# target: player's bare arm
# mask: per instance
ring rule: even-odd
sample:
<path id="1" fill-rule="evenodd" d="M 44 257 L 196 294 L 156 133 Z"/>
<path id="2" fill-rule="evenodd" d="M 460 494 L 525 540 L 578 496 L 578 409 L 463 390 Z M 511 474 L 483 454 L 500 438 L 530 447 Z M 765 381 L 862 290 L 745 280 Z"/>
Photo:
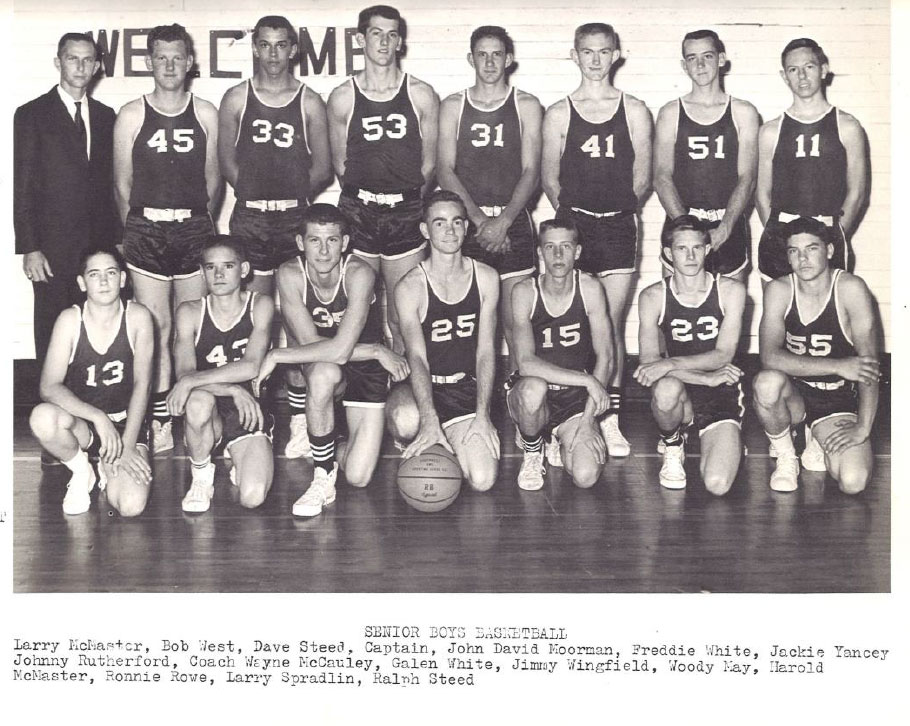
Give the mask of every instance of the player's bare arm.
<path id="1" fill-rule="evenodd" d="M 738 135 L 737 182 L 725 207 L 726 211 L 720 225 L 709 232 L 712 247 L 715 251 L 727 240 L 734 226 L 752 201 L 756 183 L 758 156 L 758 139 L 759 117 L 755 108 L 750 103 L 737 99 L 732 99 L 732 111 Z"/>
<path id="2" fill-rule="evenodd" d="M 417 435 L 401 455 L 406 458 L 417 455 L 434 444 L 439 444 L 454 452 L 441 427 L 432 399 L 432 386 L 420 318 L 426 312 L 427 304 L 426 290 L 423 281 L 423 274 L 418 268 L 414 268 L 403 277 L 396 287 L 394 293 L 395 304 L 399 306 L 401 331 L 405 346 L 406 355 L 410 370 L 410 385 L 418 408 L 420 423 Z"/>
<path id="3" fill-rule="evenodd" d="M 449 96 L 440 103 L 438 129 L 437 154 L 437 167 L 438 179 L 440 187 L 457 193 L 464 202 L 469 220 L 477 230 L 489 219 L 470 196 L 465 187 L 455 172 L 459 115 L 461 107 L 462 92 L 458 92 Z"/>
<path id="4" fill-rule="evenodd" d="M 126 471 L 137 483 L 148 484 L 151 479 L 151 468 L 146 458 L 138 452 L 136 445 L 146 414 L 152 379 L 154 348 L 154 334 L 152 317 L 147 308 L 136 302 L 132 302 L 125 311 L 133 354 L 133 386 L 128 405 L 126 423 L 122 436 L 122 454 L 113 464 L 115 473 L 120 469 Z"/>
<path id="5" fill-rule="evenodd" d="M 774 150 L 781 118 L 779 117 L 762 125 L 759 132 L 758 141 L 758 164 L 755 194 L 755 204 L 762 224 L 767 225 L 770 213 L 771 195 L 773 176 L 773 160 Z"/>
<path id="6" fill-rule="evenodd" d="M 500 455 L 499 436 L 490 418 L 490 403 L 495 375 L 495 336 L 498 318 L 497 311 L 499 295 L 499 275 L 494 269 L 482 263 L 474 262 L 481 302 L 478 326 L 476 361 L 477 399 L 476 414 L 462 439 L 464 443 L 478 443 L 469 441 L 476 436 L 488 449 L 493 457 L 498 459 Z"/>
<path id="7" fill-rule="evenodd" d="M 868 180 L 868 169 L 866 155 L 865 133 L 858 121 L 851 115 L 838 109 L 841 140 L 846 152 L 847 168 L 846 176 L 847 192 L 842 206 L 843 213 L 840 220 L 843 229 L 848 233 L 853 230 L 858 220 L 858 216 L 864 204 Z"/>
<path id="8" fill-rule="evenodd" d="M 237 154 L 236 143 L 247 91 L 247 81 L 228 89 L 224 95 L 219 108 L 218 155 L 221 174 L 233 188 L 236 184 L 239 170 L 237 160 Z"/>
<path id="9" fill-rule="evenodd" d="M 214 218 L 221 203 L 222 187 L 222 181 L 218 153 L 218 127 L 219 123 L 218 112 L 214 106 L 209 102 L 196 97 L 196 108 L 199 121 L 206 133 L 206 155 L 205 172 L 206 188 L 209 200 L 208 207 L 210 213 Z"/>
<path id="10" fill-rule="evenodd" d="M 439 115 L 439 99 L 433 88 L 428 84 L 409 75 L 410 90 L 416 113 L 420 123 L 422 142 L 421 171 L 425 181 L 421 191 L 424 195 L 436 187 L 435 175 L 436 169 L 436 155 Z"/>
<path id="11" fill-rule="evenodd" d="M 679 103 L 675 100 L 664 105 L 659 111 L 656 124 L 655 133 L 653 159 L 653 170 L 654 188 L 663 207 L 668 217 L 672 219 L 688 212 L 673 181 L 673 176 L 675 168 L 675 147 L 678 124 L 679 108 Z"/>
<path id="12" fill-rule="evenodd" d="M 309 174 L 310 187 L 312 200 L 316 198 L 321 191 L 331 183 L 333 179 L 332 158 L 330 146 L 326 105 L 318 93 L 307 87 L 302 97 L 303 113 L 305 119 L 311 164 Z"/>
<path id="13" fill-rule="evenodd" d="M 633 191 L 640 205 L 644 203 L 651 190 L 652 152 L 653 123 L 650 112 L 645 104 L 635 97 L 625 94 L 625 103 L 630 135 L 635 157 L 633 164 Z"/>
<path id="14" fill-rule="evenodd" d="M 76 343 L 81 324 L 79 312 L 74 308 L 68 308 L 59 315 L 54 326 L 40 377 L 39 392 L 41 400 L 55 405 L 74 416 L 86 420 L 93 424 L 99 435 L 101 443 L 100 455 L 103 460 L 111 462 L 120 456 L 122 449 L 121 437 L 104 411 L 83 401 L 73 394 L 64 384 L 70 356 Z"/>
<path id="15" fill-rule="evenodd" d="M 124 105 L 119 112 L 115 121 L 113 142 L 114 148 L 114 185 L 115 199 L 122 224 L 125 224 L 130 206 L 129 202 L 133 180 L 132 153 L 134 140 L 141 127 L 143 114 L 143 99 L 139 98 Z"/>
<path id="16" fill-rule="evenodd" d="M 777 370 L 794 377 L 810 377 L 832 375 L 867 384 L 877 383 L 881 371 L 877 354 L 852 356 L 848 358 L 837 358 L 801 356 L 790 353 L 785 346 L 785 314 L 792 295 L 790 278 L 779 278 L 768 283 L 764 289 L 763 310 L 759 334 L 760 357 L 764 368 Z"/>
<path id="17" fill-rule="evenodd" d="M 332 164 L 335 174 L 343 184 L 346 164 L 347 123 L 353 110 L 353 91 L 350 81 L 345 81 L 331 92 L 327 105 L 327 118 Z"/>
<path id="18" fill-rule="evenodd" d="M 540 175 L 542 188 L 554 210 L 558 209 L 558 200 L 560 192 L 559 172 L 560 168 L 560 159 L 564 149 L 568 115 L 567 102 L 561 99 L 549 107 L 544 115 L 542 127 L 542 142 Z"/>

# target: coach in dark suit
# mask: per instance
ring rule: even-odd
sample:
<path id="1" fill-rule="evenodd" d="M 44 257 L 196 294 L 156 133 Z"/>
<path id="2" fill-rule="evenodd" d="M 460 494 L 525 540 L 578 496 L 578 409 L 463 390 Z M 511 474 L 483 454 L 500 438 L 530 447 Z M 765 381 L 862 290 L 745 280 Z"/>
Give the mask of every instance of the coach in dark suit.
<path id="1" fill-rule="evenodd" d="M 115 115 L 112 109 L 88 97 L 87 90 L 100 65 L 96 45 L 88 34 L 68 33 L 60 39 L 55 65 L 60 72 L 60 83 L 48 92 L 17 109 L 14 121 L 14 218 L 16 253 L 24 255 L 24 272 L 34 285 L 34 329 L 37 360 L 43 360 L 56 317 L 62 309 L 81 300 L 75 279 L 80 254 L 87 245 L 113 246 L 117 241 L 118 224 L 113 196 L 113 129 Z"/>

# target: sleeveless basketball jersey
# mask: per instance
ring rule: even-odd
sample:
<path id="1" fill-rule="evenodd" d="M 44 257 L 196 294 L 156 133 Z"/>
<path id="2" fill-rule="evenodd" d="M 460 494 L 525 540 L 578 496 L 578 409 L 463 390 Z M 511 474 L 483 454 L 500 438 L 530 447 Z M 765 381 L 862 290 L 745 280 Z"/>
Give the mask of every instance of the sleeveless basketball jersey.
<path id="1" fill-rule="evenodd" d="M 321 299 L 308 274 L 305 262 L 301 255 L 297 261 L 305 280 L 304 303 L 310 314 L 320 336 L 327 338 L 334 338 L 343 319 L 348 305 L 348 295 L 346 287 L 346 274 L 350 256 L 343 258 L 340 278 L 330 299 L 326 300 Z M 358 343 L 371 344 L 381 342 L 383 336 L 381 314 L 374 288 L 374 293 L 371 299 L 367 319 L 358 339 Z"/>
<path id="2" fill-rule="evenodd" d="M 560 185 L 559 206 L 574 207 L 597 213 L 634 210 L 639 206 L 633 190 L 633 167 L 635 156 L 627 121 L 623 93 L 613 117 L 601 123 L 592 123 L 583 118 L 568 96 L 569 121 L 566 133 L 565 146 L 560 163 Z"/>
<path id="3" fill-rule="evenodd" d="M 785 112 L 782 116 L 772 163 L 771 209 L 803 216 L 839 216 L 847 193 L 846 179 L 847 171 L 846 151 L 839 134 L 838 113 L 836 107 L 831 107 L 826 114 L 814 122 L 806 123 L 797 120 Z"/>
<path id="4" fill-rule="evenodd" d="M 477 206 L 506 206 L 521 176 L 521 155 L 522 131 L 519 114 L 516 89 L 512 88 L 503 103 L 497 109 L 481 110 L 472 104 L 467 89 L 462 94 L 462 102 L 457 135 L 455 172 Z"/>
<path id="5" fill-rule="evenodd" d="M 210 296 L 206 295 L 202 299 L 199 324 L 195 341 L 196 367 L 198 371 L 214 369 L 243 358 L 250 337 L 253 331 L 253 310 L 256 293 L 247 290 L 245 302 L 241 311 L 233 322 L 226 329 L 221 329 L 213 320 L 209 307 Z"/>
<path id="6" fill-rule="evenodd" d="M 306 200 L 310 194 L 309 177 L 311 156 L 306 133 L 306 126 L 302 103 L 305 87 L 302 83 L 296 94 L 286 105 L 272 107 L 258 98 L 251 79 L 247 80 L 247 94 L 236 141 L 238 172 L 235 194 L 240 201 L 261 200 Z"/>
<path id="7" fill-rule="evenodd" d="M 375 101 L 365 95 L 354 78 L 350 79 L 354 96 L 354 104 L 348 124 L 344 183 L 379 193 L 396 193 L 421 187 L 425 181 L 421 170 L 422 156 L 422 136 L 419 122 L 410 94 L 409 74 L 403 73 L 400 86 L 395 96 L 388 101 Z"/>
<path id="8" fill-rule="evenodd" d="M 176 114 L 170 115 L 157 111 L 144 96 L 144 120 L 133 145 L 132 155 L 133 179 L 129 204 L 134 207 L 205 209 L 208 202 L 205 174 L 207 134 L 198 120 L 195 110 L 195 97 L 190 93 L 185 109 Z"/>
<path id="9" fill-rule="evenodd" d="M 577 269 L 573 273 L 573 290 L 570 304 L 564 312 L 555 315 L 549 310 L 540 285 L 540 277 L 534 276 L 534 299 L 531 312 L 531 323 L 534 335 L 536 355 L 543 360 L 563 368 L 588 372 L 593 371 L 596 360 L 587 312 L 581 289 L 580 273 Z"/>
<path id="10" fill-rule="evenodd" d="M 424 275 L 427 295 L 427 310 L 421 322 L 430 373 L 437 376 L 451 376 L 462 372 L 469 378 L 475 376 L 478 329 L 481 304 L 475 261 L 471 259 L 472 279 L 467 293 L 458 301 L 448 302 L 440 298 L 435 291 L 425 269 L 424 263 L 420 263 L 420 268 Z"/>
<path id="11" fill-rule="evenodd" d="M 718 120 L 708 124 L 702 124 L 692 119 L 687 113 L 682 99 L 678 100 L 678 121 L 674 155 L 673 182 L 686 208 L 712 210 L 725 208 L 738 180 L 738 132 L 733 118 L 732 98 L 728 97 L 727 106 Z"/>
<path id="12" fill-rule="evenodd" d="M 64 386 L 79 399 L 101 410 L 115 421 L 125 420 L 126 413 L 133 390 L 133 349 L 128 335 L 127 313 L 129 302 L 125 306 L 121 303 L 120 319 L 116 336 L 106 351 L 97 352 L 89 340 L 84 319 L 84 307 L 74 306 L 79 312 L 80 323 L 78 336 L 72 352 L 64 380 Z"/>
<path id="13" fill-rule="evenodd" d="M 785 316 L 786 346 L 789 352 L 795 355 L 804 355 L 837 359 L 855 356 L 856 352 L 852 342 L 845 332 L 837 309 L 838 291 L 838 281 L 843 271 L 835 268 L 832 275 L 832 281 L 825 306 L 813 320 L 804 323 L 799 308 L 799 296 L 796 277 L 792 272 L 790 276 L 792 292 L 791 299 Z M 808 384 L 824 390 L 841 388 L 851 383 L 836 375 L 801 378 Z"/>
<path id="14" fill-rule="evenodd" d="M 678 300 L 670 284 L 672 276 L 662 281 L 664 297 L 663 308 L 657 324 L 664 335 L 667 355 L 671 357 L 681 357 L 701 354 L 714 350 L 724 316 L 724 312 L 719 289 L 719 276 L 712 276 L 711 284 L 702 301 L 697 306 L 688 306 Z"/>

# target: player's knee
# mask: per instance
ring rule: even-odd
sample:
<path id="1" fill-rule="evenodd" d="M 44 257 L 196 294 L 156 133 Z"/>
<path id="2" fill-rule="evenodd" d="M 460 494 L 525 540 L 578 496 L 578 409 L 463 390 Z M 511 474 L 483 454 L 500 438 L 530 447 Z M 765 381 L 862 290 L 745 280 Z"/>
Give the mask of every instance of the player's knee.
<path id="1" fill-rule="evenodd" d="M 485 492 L 492 488 L 497 478 L 498 472 L 498 460 L 488 456 L 483 456 L 472 459 L 468 465 L 466 479 L 473 490 L 481 492 Z"/>
<path id="2" fill-rule="evenodd" d="M 838 477 L 838 484 L 839 488 L 844 494 L 855 495 L 864 491 L 870 478 L 871 472 L 865 469 L 842 467 Z"/>
<path id="3" fill-rule="evenodd" d="M 658 380 L 652 388 L 652 401 L 654 406 L 661 411 L 670 411 L 677 407 L 685 390 L 685 386 L 678 378 L 667 376 Z"/>
<path id="4" fill-rule="evenodd" d="M 327 400 L 334 399 L 335 388 L 341 383 L 343 375 L 340 366 L 330 363 L 318 362 L 309 366 L 306 375 L 306 380 L 308 400 Z"/>
<path id="5" fill-rule="evenodd" d="M 409 389 L 404 385 L 400 385 L 391 390 L 387 400 L 386 409 L 386 417 L 387 427 L 390 433 L 397 441 L 411 441 L 417 434 L 420 422 L 419 412 Z"/>
<path id="6" fill-rule="evenodd" d="M 346 462 L 344 472 L 346 481 L 352 486 L 358 488 L 365 488 L 370 482 L 375 470 L 376 462 L 360 461 L 353 461 L 349 458 Z"/>
<path id="7" fill-rule="evenodd" d="M 246 481 L 242 481 L 239 487 L 239 504 L 243 507 L 249 509 L 253 509 L 257 508 L 263 504 L 270 488 L 271 482 L 260 476 Z"/>
<path id="8" fill-rule="evenodd" d="M 787 379 L 785 375 L 775 370 L 762 370 L 757 374 L 753 380 L 753 398 L 756 405 L 767 408 L 773 406 L 781 400 Z"/>
<path id="9" fill-rule="evenodd" d="M 184 415 L 186 423 L 191 427 L 198 428 L 211 420 L 215 405 L 215 397 L 210 393 L 206 391 L 196 389 L 191 392 L 185 405 Z"/>
<path id="10" fill-rule="evenodd" d="M 108 483 L 108 501 L 122 517 L 135 517 L 140 515 L 146 507 L 149 494 L 149 486 L 142 486 L 135 484 L 127 484 L 115 480 Z"/>
<path id="11" fill-rule="evenodd" d="M 725 472 L 704 472 L 703 478 L 707 491 L 716 496 L 723 496 L 729 491 L 733 483 L 735 477 Z"/>
<path id="12" fill-rule="evenodd" d="M 575 486 L 584 489 L 589 489 L 599 480 L 602 468 L 599 464 L 592 460 L 590 461 L 578 461 L 574 462 L 569 472 Z"/>
<path id="13" fill-rule="evenodd" d="M 548 388 L 546 381 L 538 377 L 529 376 L 521 378 L 512 391 L 513 400 L 517 407 L 519 412 L 525 414 L 539 411 L 546 398 Z"/>
<path id="14" fill-rule="evenodd" d="M 46 441 L 52 439 L 59 431 L 62 427 L 60 417 L 61 409 L 49 403 L 41 403 L 33 409 L 30 415 L 29 422 L 30 428 L 34 436 L 40 441 Z"/>

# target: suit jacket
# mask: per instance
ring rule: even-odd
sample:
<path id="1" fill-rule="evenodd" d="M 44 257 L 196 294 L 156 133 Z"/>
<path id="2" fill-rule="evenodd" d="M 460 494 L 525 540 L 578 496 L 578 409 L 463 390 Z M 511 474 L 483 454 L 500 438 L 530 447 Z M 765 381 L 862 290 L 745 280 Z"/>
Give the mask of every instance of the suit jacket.
<path id="1" fill-rule="evenodd" d="M 111 108 L 89 97 L 88 104 L 91 135 L 91 158 L 87 161 L 72 119 L 54 87 L 47 93 L 18 108 L 14 118 L 14 223 L 16 252 L 20 254 L 40 250 L 48 257 L 55 275 L 59 273 L 55 266 L 74 264 L 87 244 L 113 245 L 119 241 L 119 221 L 113 196 L 113 128 L 116 115 Z"/>

